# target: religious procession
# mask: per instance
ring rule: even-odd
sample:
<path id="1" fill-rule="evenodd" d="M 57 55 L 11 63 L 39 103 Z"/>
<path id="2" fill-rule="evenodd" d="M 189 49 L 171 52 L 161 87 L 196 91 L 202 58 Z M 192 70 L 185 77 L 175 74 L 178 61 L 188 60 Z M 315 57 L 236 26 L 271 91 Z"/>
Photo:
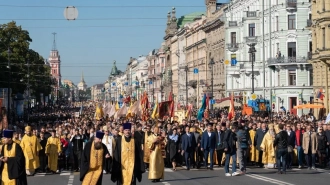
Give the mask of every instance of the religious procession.
<path id="1" fill-rule="evenodd" d="M 193 109 L 192 105 L 188 105 L 183 114 L 175 115 L 175 103 L 170 96 L 169 100 L 151 105 L 148 100 L 148 96 L 145 92 L 138 100 L 129 99 L 121 106 L 116 102 L 95 102 L 91 105 L 86 104 L 74 105 L 65 108 L 59 107 L 52 111 L 47 110 L 43 113 L 31 117 L 31 122 L 18 122 L 6 125 L 1 131 L 0 179 L 1 185 L 26 185 L 29 179 L 42 173 L 57 175 L 67 171 L 79 173 L 81 185 L 101 185 L 104 178 L 118 185 L 135 185 L 142 181 L 143 176 L 146 172 L 148 180 L 154 183 L 162 182 L 166 179 L 165 168 L 175 172 L 179 170 L 208 170 L 212 171 L 218 168 L 222 168 L 226 176 L 244 176 L 247 172 L 247 167 L 273 169 L 276 174 L 285 174 L 292 169 L 315 170 L 319 168 L 329 169 L 329 155 L 330 127 L 325 119 L 316 120 L 311 113 L 299 117 L 288 112 L 257 114 L 247 114 L 235 105 L 232 97 L 229 108 L 210 111 L 209 99 L 205 93 L 200 109 Z"/>

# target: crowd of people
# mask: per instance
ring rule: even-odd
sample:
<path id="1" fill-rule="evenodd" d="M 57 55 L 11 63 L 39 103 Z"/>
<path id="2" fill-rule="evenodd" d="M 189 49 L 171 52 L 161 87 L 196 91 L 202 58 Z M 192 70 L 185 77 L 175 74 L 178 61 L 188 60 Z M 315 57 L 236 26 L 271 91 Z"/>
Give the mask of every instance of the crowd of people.
<path id="1" fill-rule="evenodd" d="M 119 184 L 134 184 L 141 181 L 143 173 L 148 173 L 148 179 L 156 183 L 165 178 L 164 168 L 170 168 L 174 171 L 182 167 L 186 170 L 205 168 L 209 170 L 220 167 L 224 167 L 225 176 L 236 176 L 245 174 L 247 165 L 263 168 L 276 169 L 278 174 L 283 174 L 294 166 L 310 170 L 327 167 L 330 155 L 329 149 L 330 133 L 330 126 L 326 125 L 324 120 L 315 121 L 313 116 L 305 115 L 300 117 L 283 113 L 279 114 L 274 114 L 270 117 L 257 115 L 245 116 L 238 115 L 233 120 L 228 120 L 226 112 L 218 112 L 209 118 L 205 118 L 201 121 L 192 118 L 179 121 L 175 116 L 172 121 L 168 119 L 150 119 L 144 121 L 135 116 L 129 118 L 123 117 L 116 120 L 112 117 L 107 116 L 98 120 L 94 119 L 94 107 L 86 107 L 83 114 L 79 118 L 74 115 L 78 108 L 70 107 L 56 112 L 39 114 L 40 120 L 37 115 L 27 123 L 22 122 L 11 125 L 1 131 L 2 141 L 0 164 L 1 175 L 1 182 L 5 185 L 18 181 L 26 185 L 26 176 L 33 176 L 37 173 L 57 174 L 64 170 L 69 170 L 80 173 L 80 179 L 83 185 L 101 184 L 103 175 L 111 174 L 111 180 Z"/>

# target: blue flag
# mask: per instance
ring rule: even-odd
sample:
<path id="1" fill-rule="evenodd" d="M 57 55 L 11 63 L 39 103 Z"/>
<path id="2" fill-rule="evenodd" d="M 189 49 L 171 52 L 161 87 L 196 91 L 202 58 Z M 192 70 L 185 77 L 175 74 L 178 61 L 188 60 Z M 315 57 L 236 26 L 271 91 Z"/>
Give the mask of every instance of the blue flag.
<path id="1" fill-rule="evenodd" d="M 197 117 L 198 120 L 201 121 L 202 121 L 202 119 L 204 116 L 204 112 L 206 108 L 206 94 L 204 94 L 204 96 L 202 100 L 202 105 L 198 112 Z"/>

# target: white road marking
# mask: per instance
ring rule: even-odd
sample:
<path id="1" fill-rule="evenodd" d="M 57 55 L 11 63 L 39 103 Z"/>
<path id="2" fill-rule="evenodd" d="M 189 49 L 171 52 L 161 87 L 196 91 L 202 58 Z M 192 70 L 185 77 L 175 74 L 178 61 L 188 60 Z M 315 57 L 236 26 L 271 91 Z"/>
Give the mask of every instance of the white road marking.
<path id="1" fill-rule="evenodd" d="M 295 184 L 284 182 L 285 181 L 281 181 L 274 179 L 262 176 L 254 174 L 246 174 L 247 177 L 248 175 L 248 177 L 260 180 L 271 183 L 279 185 L 293 185 Z"/>
<path id="2" fill-rule="evenodd" d="M 170 183 L 166 182 L 162 182 L 162 184 L 166 185 L 170 185 Z"/>
<path id="3" fill-rule="evenodd" d="M 171 169 L 167 168 L 166 167 L 164 171 L 167 172 L 175 172 Z"/>
<path id="4" fill-rule="evenodd" d="M 71 173 L 68 181 L 68 184 L 66 185 L 72 185 L 74 180 L 74 175 L 72 174 Z"/>

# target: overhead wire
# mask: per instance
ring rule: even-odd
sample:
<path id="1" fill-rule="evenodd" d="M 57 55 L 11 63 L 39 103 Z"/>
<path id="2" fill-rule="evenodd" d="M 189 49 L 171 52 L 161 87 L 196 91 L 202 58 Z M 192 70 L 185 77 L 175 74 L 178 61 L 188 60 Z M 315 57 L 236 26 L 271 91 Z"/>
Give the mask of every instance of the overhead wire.
<path id="1" fill-rule="evenodd" d="M 206 6 L 201 6 L 195 5 L 197 6 L 191 5 L 171 5 L 173 6 L 165 5 L 106 5 L 100 6 L 102 5 L 97 6 L 85 5 L 77 5 L 73 7 L 80 8 L 174 8 L 172 7 L 179 8 L 197 8 L 202 7 L 204 8 Z M 0 7 L 4 7 L 29 8 L 67 8 L 63 6 L 45 5 L 0 5 Z"/>

